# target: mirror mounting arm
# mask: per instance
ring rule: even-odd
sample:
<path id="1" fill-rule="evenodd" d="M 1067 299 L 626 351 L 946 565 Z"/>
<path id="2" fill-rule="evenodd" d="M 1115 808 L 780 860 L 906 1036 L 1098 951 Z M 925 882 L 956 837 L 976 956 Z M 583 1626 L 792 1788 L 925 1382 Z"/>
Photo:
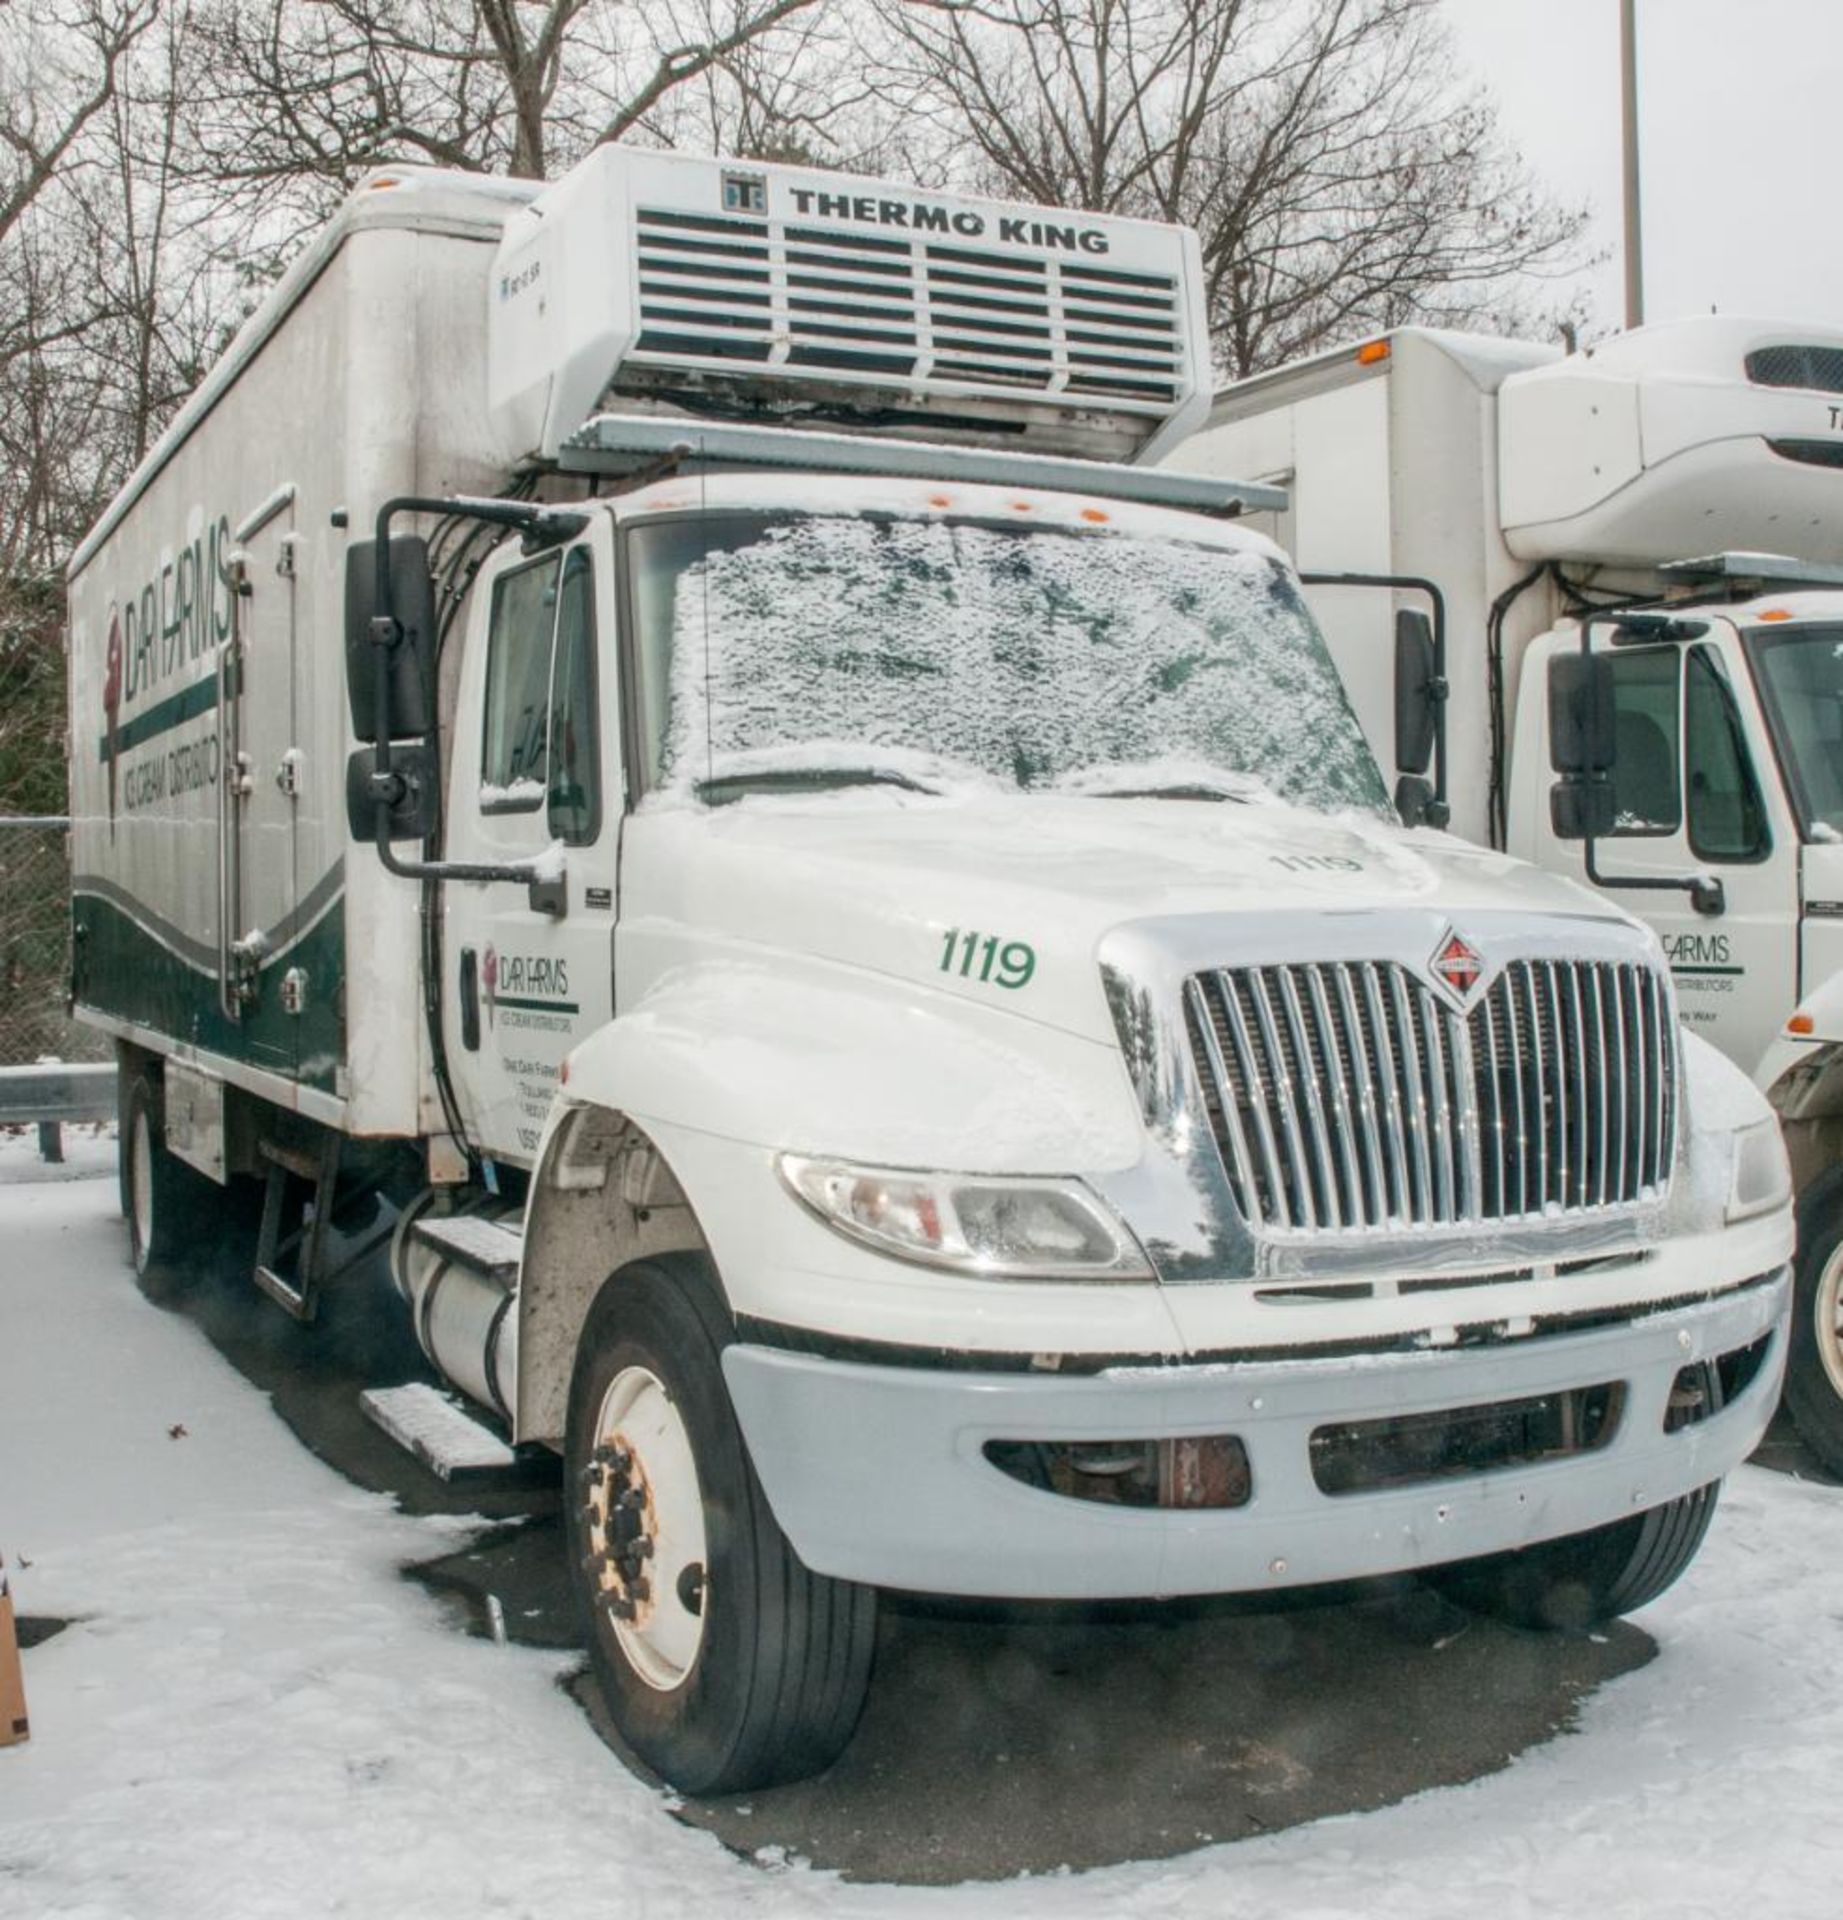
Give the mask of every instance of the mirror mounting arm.
<path id="1" fill-rule="evenodd" d="M 405 797 L 406 781 L 392 768 L 390 714 L 394 651 L 403 641 L 403 629 L 392 612 L 390 523 L 398 513 L 430 513 L 461 517 L 519 529 L 527 552 L 573 539 L 590 523 L 588 514 L 525 502 L 490 499 L 400 496 L 383 503 L 377 514 L 374 611 L 369 629 L 374 651 L 374 712 L 377 717 L 376 760 L 368 783 L 374 807 L 374 844 L 385 871 L 402 878 L 483 884 L 501 882 L 527 885 L 534 909 L 559 914 L 562 910 L 560 877 L 532 863 L 487 863 L 399 859 L 393 848 L 391 830 L 393 810 Z"/>
<path id="2" fill-rule="evenodd" d="M 1342 572 L 1300 572 L 1302 585 L 1354 586 L 1424 594 L 1430 605 L 1433 649 L 1433 676 L 1426 688 L 1435 719 L 1432 791 L 1424 821 L 1429 825 L 1444 826 L 1451 813 L 1448 801 L 1447 705 L 1448 697 L 1446 604 L 1441 587 L 1432 579 L 1421 576 Z"/>

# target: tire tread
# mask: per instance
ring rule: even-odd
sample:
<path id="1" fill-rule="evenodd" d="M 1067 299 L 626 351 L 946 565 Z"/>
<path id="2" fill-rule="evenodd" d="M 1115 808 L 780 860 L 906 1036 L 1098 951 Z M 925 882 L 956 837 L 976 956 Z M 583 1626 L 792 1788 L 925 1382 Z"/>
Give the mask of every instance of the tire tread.
<path id="1" fill-rule="evenodd" d="M 755 1621 L 741 1682 L 742 1701 L 721 1752 L 704 1745 L 677 1765 L 664 1739 L 629 1737 L 649 1762 L 685 1791 L 707 1794 L 754 1790 L 807 1777 L 830 1765 L 848 1743 L 863 1708 L 875 1646 L 876 1590 L 816 1574 L 803 1565 L 778 1526 L 728 1406 L 720 1370 L 720 1352 L 735 1339 L 734 1326 L 707 1261 L 698 1254 L 663 1254 L 637 1264 L 609 1280 L 586 1321 L 578 1374 L 602 1341 L 613 1342 L 625 1307 L 638 1290 L 667 1293 L 690 1310 L 727 1413 L 718 1445 L 741 1494 L 735 1525 L 748 1535 Z M 616 1691 L 604 1686 L 610 1708 L 620 1722 Z M 572 1393 L 572 1434 L 578 1416 Z M 593 1637 L 599 1663 L 606 1657 Z"/>
<path id="2" fill-rule="evenodd" d="M 1530 1630 L 1581 1629 L 1630 1613 L 1656 1599 L 1680 1577 L 1700 1549 L 1716 1508 L 1720 1483 L 1716 1481 L 1631 1518 L 1522 1549 L 1433 1569 L 1426 1576 L 1430 1584 L 1465 1608 Z"/>
<path id="3" fill-rule="evenodd" d="M 1839 1396 L 1822 1361 L 1813 1324 L 1818 1281 L 1843 1232 L 1843 1165 L 1830 1168 L 1810 1184 L 1798 1200 L 1796 1277 L 1783 1400 L 1800 1437 L 1828 1472 L 1843 1479 L 1843 1396 Z"/>

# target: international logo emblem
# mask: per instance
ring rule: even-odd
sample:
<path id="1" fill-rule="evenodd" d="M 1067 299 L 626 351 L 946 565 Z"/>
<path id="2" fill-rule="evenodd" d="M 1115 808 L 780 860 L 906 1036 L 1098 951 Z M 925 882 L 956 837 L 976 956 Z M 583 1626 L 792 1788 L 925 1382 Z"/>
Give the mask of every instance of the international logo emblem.
<path id="1" fill-rule="evenodd" d="M 1430 963 L 1430 971 L 1461 1000 L 1469 995 L 1482 976 L 1483 962 L 1480 955 L 1455 932 L 1448 930 L 1437 948 Z"/>

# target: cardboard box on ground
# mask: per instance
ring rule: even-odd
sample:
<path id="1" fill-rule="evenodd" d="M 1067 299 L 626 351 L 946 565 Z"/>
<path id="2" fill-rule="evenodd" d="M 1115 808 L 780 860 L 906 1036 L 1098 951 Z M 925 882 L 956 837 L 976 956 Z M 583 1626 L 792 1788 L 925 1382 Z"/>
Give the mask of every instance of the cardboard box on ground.
<path id="1" fill-rule="evenodd" d="M 29 1737 L 29 1727 L 13 1602 L 3 1569 L 0 1569 L 0 1748 L 24 1741 Z"/>

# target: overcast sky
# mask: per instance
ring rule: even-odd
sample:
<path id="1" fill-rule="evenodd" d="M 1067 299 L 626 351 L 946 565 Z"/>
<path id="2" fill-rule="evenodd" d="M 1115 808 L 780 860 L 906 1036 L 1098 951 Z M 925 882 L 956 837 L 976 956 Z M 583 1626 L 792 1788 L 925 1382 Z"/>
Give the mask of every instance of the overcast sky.
<path id="1" fill-rule="evenodd" d="M 1637 0 L 1646 318 L 1661 319 L 1708 311 L 1843 321 L 1843 222 L 1838 216 L 1843 95 L 1843 0 Z M 1595 331 L 1619 325 L 1623 317 L 1619 111 L 1619 0 L 1445 0 L 1459 59 L 1490 83 L 1500 102 L 1502 127 L 1540 176 L 1562 197 L 1594 204 L 1594 243 L 1610 257 L 1584 279 L 1593 296 Z"/>

